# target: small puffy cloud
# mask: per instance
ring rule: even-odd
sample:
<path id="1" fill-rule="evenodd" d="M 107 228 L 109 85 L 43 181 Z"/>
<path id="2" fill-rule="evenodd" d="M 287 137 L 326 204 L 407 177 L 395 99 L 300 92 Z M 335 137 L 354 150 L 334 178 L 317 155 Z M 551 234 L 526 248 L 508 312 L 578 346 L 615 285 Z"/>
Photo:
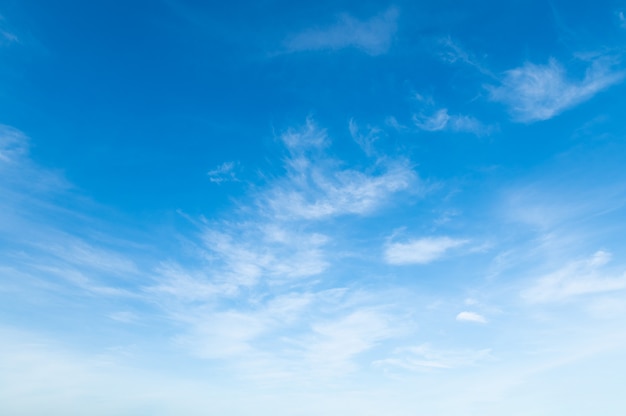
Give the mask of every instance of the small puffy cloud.
<path id="1" fill-rule="evenodd" d="M 474 312 L 464 311 L 462 312 L 461 312 L 456 316 L 456 320 L 462 322 L 486 323 L 487 321 L 484 316 Z"/>
<path id="2" fill-rule="evenodd" d="M 474 134 L 480 136 L 492 133 L 493 127 L 485 125 L 477 119 L 473 117 L 465 115 L 450 115 L 447 108 L 443 108 L 430 115 L 419 114 L 412 117 L 415 124 L 419 129 L 431 132 L 440 131 L 465 132 Z"/>
<path id="3" fill-rule="evenodd" d="M 527 63 L 520 67 L 512 69 L 506 72 L 500 86 L 489 88 L 492 100 L 507 105 L 514 120 L 521 122 L 532 122 L 550 119 L 568 109 L 588 100 L 601 91 L 621 81 L 624 77 L 624 72 L 613 70 L 611 62 L 607 59 L 597 59 L 588 67 L 582 80 L 573 80 L 568 78 L 566 71 L 555 59 L 550 59 L 546 65 Z"/>
<path id="4" fill-rule="evenodd" d="M 456 239 L 445 237 L 429 237 L 410 241 L 403 243 L 392 243 L 387 246 L 385 252 L 385 259 L 387 263 L 396 265 L 417 264 L 426 264 L 434 261 L 444 256 L 447 251 L 465 244 L 467 240 Z"/>
<path id="5" fill-rule="evenodd" d="M 397 29 L 398 10 L 391 8 L 382 13 L 365 20 L 360 20 L 347 14 L 341 15 L 335 24 L 324 28 L 318 28 L 306 30 L 289 38 L 285 43 L 288 51 L 329 50 L 337 50 L 352 47 L 360 49 L 370 55 L 379 55 L 387 52 L 391 45 L 393 37 Z"/>

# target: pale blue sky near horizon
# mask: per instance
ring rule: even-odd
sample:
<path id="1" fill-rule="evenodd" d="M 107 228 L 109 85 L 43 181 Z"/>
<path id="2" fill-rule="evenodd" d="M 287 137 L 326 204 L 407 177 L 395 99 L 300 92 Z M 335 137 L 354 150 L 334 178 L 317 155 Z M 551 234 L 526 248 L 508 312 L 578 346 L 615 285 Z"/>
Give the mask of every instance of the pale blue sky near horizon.
<path id="1" fill-rule="evenodd" d="M 0 413 L 10 415 L 177 415 L 182 414 L 277 415 L 620 415 L 626 401 L 620 391 L 626 366 L 626 63 L 626 3 L 622 1 L 321 1 L 310 4 L 272 0 L 219 2 L 192 0 L 78 1 L 0 0 Z"/>

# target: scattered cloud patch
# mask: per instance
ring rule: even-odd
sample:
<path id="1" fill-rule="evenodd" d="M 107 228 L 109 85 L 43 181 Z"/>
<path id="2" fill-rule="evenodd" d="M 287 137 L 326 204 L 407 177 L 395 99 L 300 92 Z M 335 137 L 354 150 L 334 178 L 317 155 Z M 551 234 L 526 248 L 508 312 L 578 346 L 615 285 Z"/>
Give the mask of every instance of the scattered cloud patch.
<path id="1" fill-rule="evenodd" d="M 514 121 L 523 122 L 532 122 L 550 119 L 568 109 L 590 99 L 599 92 L 622 81 L 625 75 L 624 71 L 615 71 L 609 59 L 597 58 L 587 69 L 584 76 L 581 80 L 573 80 L 568 77 L 565 68 L 553 58 L 545 65 L 526 63 L 521 67 L 510 70 L 506 72 L 500 86 L 489 88 L 492 100 L 507 105 Z"/>
<path id="2" fill-rule="evenodd" d="M 363 128 L 360 128 L 354 119 L 350 119 L 349 124 L 349 130 L 352 137 L 355 142 L 359 145 L 366 155 L 371 156 L 376 153 L 374 145 L 376 141 L 380 139 L 380 136 L 384 133 L 381 129 L 376 127 L 366 126 L 364 133 Z"/>
<path id="3" fill-rule="evenodd" d="M 450 115 L 447 108 L 443 108 L 430 115 L 419 114 L 412 117 L 415 124 L 419 129 L 431 132 L 446 131 L 472 133 L 478 136 L 482 136 L 490 134 L 493 130 L 493 126 L 485 125 L 477 119 L 473 117 L 465 115 Z"/>
<path id="4" fill-rule="evenodd" d="M 447 237 L 429 237 L 427 238 L 417 239 L 402 243 L 392 243 L 387 246 L 385 250 L 385 259 L 387 263 L 395 265 L 420 264 L 427 264 L 439 259 L 445 255 L 448 250 L 467 244 L 467 240 L 455 239 Z"/>
<path id="5" fill-rule="evenodd" d="M 398 326 L 380 303 L 380 295 L 375 299 L 358 300 L 354 290 L 322 287 L 325 273 L 331 270 L 335 259 L 328 249 L 336 244 L 336 236 L 315 231 L 317 226 L 338 216 L 365 216 L 381 209 L 398 192 L 412 192 L 421 185 L 408 161 L 387 158 L 370 161 L 372 166 L 359 169 L 346 168 L 344 162 L 329 156 L 328 150 L 332 144 L 327 132 L 309 118 L 303 126 L 286 130 L 279 138 L 285 149 L 282 175 L 271 178 L 241 201 L 233 218 L 201 222 L 198 240 L 190 243 L 195 254 L 193 262 L 185 264 L 175 261 L 164 262 L 154 273 L 154 284 L 144 288 L 145 293 L 164 309 L 165 313 L 185 330 L 176 337 L 177 344 L 199 358 L 228 360 L 245 374 L 281 374 L 295 377 L 296 372 L 311 372 L 319 376 L 345 374 L 359 368 L 358 357 L 394 335 Z M 356 123 L 351 123 L 352 132 L 359 133 Z M 293 324 L 301 322 L 295 333 Z M 301 325 L 305 316 L 308 325 Z"/>
<path id="6" fill-rule="evenodd" d="M 309 122 L 302 130 L 290 130 L 282 137 L 291 154 L 285 163 L 288 175 L 278 182 L 260 199 L 260 203 L 269 213 L 282 219 L 303 220 L 320 220 L 343 215 L 368 215 L 384 205 L 394 194 L 404 191 L 416 192 L 421 189 L 418 177 L 409 164 L 402 160 L 389 160 L 377 164 L 369 171 L 363 171 L 339 168 L 339 162 L 320 153 L 329 141 L 326 131 Z"/>
<path id="7" fill-rule="evenodd" d="M 210 182 L 220 184 L 226 182 L 238 182 L 239 180 L 235 173 L 236 164 L 233 162 L 225 162 L 213 169 L 206 173 L 208 174 Z"/>
<path id="8" fill-rule="evenodd" d="M 328 27 L 309 29 L 290 37 L 284 44 L 289 52 L 301 51 L 332 50 L 337 50 L 351 47 L 359 49 L 372 56 L 379 55 L 386 53 L 390 47 L 397 28 L 398 11 L 393 7 L 382 13 L 365 20 L 360 20 L 348 14 L 340 15 L 336 23 Z"/>
<path id="9" fill-rule="evenodd" d="M 460 313 L 456 316 L 456 320 L 462 322 L 466 322 L 483 323 L 481 324 L 487 323 L 487 321 L 485 317 L 475 312 L 464 311 Z"/>
<path id="10" fill-rule="evenodd" d="M 440 57 L 446 62 L 452 64 L 459 62 L 470 66 L 479 71 L 481 74 L 496 78 L 495 77 L 492 72 L 476 58 L 473 54 L 466 50 L 457 42 L 450 37 L 447 37 L 440 40 L 439 44 L 443 47 L 440 53 Z"/>
<path id="11" fill-rule="evenodd" d="M 602 268 L 611 260 L 611 254 L 601 250 L 595 253 L 588 259 L 571 262 L 559 269 L 540 278 L 534 282 L 532 286 L 522 292 L 522 297 L 529 302 L 538 303 L 559 302 L 586 295 L 618 291 L 626 289 L 626 272 L 619 277 L 611 276 L 602 272 Z"/>

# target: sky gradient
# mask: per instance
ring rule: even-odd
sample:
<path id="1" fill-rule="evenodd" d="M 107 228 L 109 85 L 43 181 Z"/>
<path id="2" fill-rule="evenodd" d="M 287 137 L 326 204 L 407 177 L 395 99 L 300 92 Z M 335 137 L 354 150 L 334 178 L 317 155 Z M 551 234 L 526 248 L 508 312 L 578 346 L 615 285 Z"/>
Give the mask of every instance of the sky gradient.
<path id="1" fill-rule="evenodd" d="M 618 1 L 320 1 L 316 2 L 160 0 L 156 1 L 0 0 L 0 413 L 10 415 L 258 415 L 262 416 L 565 415 L 621 415 L 626 405 L 623 389 L 626 361 L 626 3 Z"/>

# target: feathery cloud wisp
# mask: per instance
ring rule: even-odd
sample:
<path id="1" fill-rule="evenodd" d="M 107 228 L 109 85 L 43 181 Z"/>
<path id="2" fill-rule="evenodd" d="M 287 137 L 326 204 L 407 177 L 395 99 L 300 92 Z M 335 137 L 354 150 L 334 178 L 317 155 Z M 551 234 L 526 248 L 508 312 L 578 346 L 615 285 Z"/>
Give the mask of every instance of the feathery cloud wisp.
<path id="1" fill-rule="evenodd" d="M 385 251 L 385 259 L 387 263 L 396 265 L 415 264 L 427 264 L 440 258 L 450 249 L 461 246 L 467 242 L 466 240 L 456 239 L 446 237 L 430 237 L 421 239 L 411 240 L 405 243 L 393 243 L 388 245 Z"/>
<path id="2" fill-rule="evenodd" d="M 235 173 L 235 169 L 236 165 L 234 162 L 224 162 L 215 168 L 207 172 L 209 179 L 212 183 L 220 184 L 226 182 L 237 182 L 238 179 Z"/>
<path id="3" fill-rule="evenodd" d="M 489 134 L 494 127 L 485 125 L 477 119 L 473 117 L 465 115 L 450 115 L 445 107 L 437 111 L 433 114 L 429 116 L 422 114 L 412 116 L 415 124 L 419 129 L 431 132 L 440 131 L 465 132 L 481 136 Z"/>
<path id="4" fill-rule="evenodd" d="M 287 50 L 291 52 L 313 50 L 337 50 L 350 47 L 354 47 L 360 49 L 366 53 L 373 56 L 382 54 L 388 51 L 397 28 L 398 11 L 393 7 L 386 11 L 367 20 L 359 20 L 347 14 L 341 15 L 335 24 L 322 29 L 312 29 L 306 30 L 289 38 L 285 43 Z"/>
<path id="5" fill-rule="evenodd" d="M 611 257 L 610 253 L 600 250 L 586 260 L 580 260 L 569 263 L 552 273 L 546 275 L 537 280 L 532 286 L 522 292 L 522 297 L 530 303 L 544 303 L 561 301 L 580 296 L 622 290 L 626 289 L 626 273 L 619 277 L 607 277 L 599 270 L 610 261 Z"/>
<path id="6" fill-rule="evenodd" d="M 507 105 L 514 120 L 521 122 L 532 122 L 550 119 L 568 109 L 588 100 L 601 91 L 623 80 L 625 72 L 613 70 L 611 63 L 608 59 L 597 59 L 588 67 L 583 80 L 572 80 L 567 77 L 566 70 L 554 59 L 550 59 L 546 65 L 527 63 L 520 67 L 512 69 L 506 72 L 501 85 L 497 87 L 489 87 L 492 100 Z"/>

